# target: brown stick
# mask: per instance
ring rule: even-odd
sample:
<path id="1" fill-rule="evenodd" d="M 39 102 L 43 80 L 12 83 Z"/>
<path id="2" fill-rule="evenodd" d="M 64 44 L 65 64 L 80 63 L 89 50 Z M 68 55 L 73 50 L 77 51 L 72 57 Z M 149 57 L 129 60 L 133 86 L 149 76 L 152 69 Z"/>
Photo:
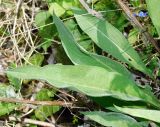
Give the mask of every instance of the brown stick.
<path id="1" fill-rule="evenodd" d="M 4 102 L 17 103 L 23 103 L 28 104 L 41 105 L 56 106 L 62 106 L 67 107 L 72 106 L 72 103 L 71 102 L 57 101 L 38 101 L 24 100 L 25 99 L 21 100 L 23 99 L 9 98 L 0 98 L 0 102 Z"/>
<path id="2" fill-rule="evenodd" d="M 160 53 L 160 49 L 158 45 L 157 46 L 157 41 L 148 33 L 144 27 L 143 25 L 142 27 L 142 25 L 133 14 L 130 10 L 129 7 L 124 4 L 122 0 L 117 0 L 117 2 L 120 6 L 122 9 L 133 23 L 137 26 L 140 31 L 142 31 L 142 35 L 150 42 L 152 43 L 152 44 L 159 53 Z"/>

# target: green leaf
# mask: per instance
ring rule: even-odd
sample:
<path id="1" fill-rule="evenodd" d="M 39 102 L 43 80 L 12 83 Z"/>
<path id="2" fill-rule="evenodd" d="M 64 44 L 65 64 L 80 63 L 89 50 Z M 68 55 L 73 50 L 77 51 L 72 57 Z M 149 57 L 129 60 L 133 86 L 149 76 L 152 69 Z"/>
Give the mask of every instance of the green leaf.
<path id="1" fill-rule="evenodd" d="M 48 20 L 48 18 L 52 15 L 47 11 L 42 11 L 38 13 L 37 13 L 35 17 L 35 22 L 38 27 L 44 26 L 46 24 L 46 20 Z"/>
<path id="2" fill-rule="evenodd" d="M 1 84 L 0 82 L 0 97 L 16 97 L 17 96 L 15 92 L 13 87 L 12 86 L 8 86 L 4 84 Z M 14 77 L 14 76 L 13 75 L 13 77 Z"/>
<path id="3" fill-rule="evenodd" d="M 10 85 L 12 85 L 17 91 L 20 90 L 22 83 L 20 79 L 19 81 L 19 79 L 9 75 L 7 75 Z M 11 68 L 16 68 L 16 64 L 14 63 L 10 63 L 12 64 L 8 67 Z"/>
<path id="4" fill-rule="evenodd" d="M 56 2 L 57 3 L 67 10 L 71 9 L 71 7 L 75 6 L 79 6 L 79 1 L 75 0 L 54 0 L 51 2 L 50 3 Z M 55 11 L 56 11 L 56 10 L 55 9 Z"/>
<path id="5" fill-rule="evenodd" d="M 124 114 L 129 114 L 129 115 L 137 117 L 146 119 L 156 122 L 160 123 L 160 111 L 158 110 L 153 110 L 145 109 L 131 108 L 124 108 L 116 106 L 114 107 L 121 112 L 126 113 Z"/>
<path id="6" fill-rule="evenodd" d="M 50 4 L 49 11 L 52 16 L 53 12 L 59 17 L 63 15 L 64 14 L 66 10 L 56 2 L 54 2 Z"/>
<path id="7" fill-rule="evenodd" d="M 17 91 L 20 90 L 22 82 L 21 81 L 21 80 L 9 75 L 7 75 L 9 82 L 13 87 L 14 85 L 14 87 Z"/>
<path id="8" fill-rule="evenodd" d="M 93 112 L 82 112 L 82 114 L 83 114 L 92 120 L 96 121 L 97 122 L 102 125 L 112 127 L 142 127 L 136 120 L 126 115 L 120 113 L 116 113 L 110 112 L 106 113 L 101 111 L 95 111 Z"/>
<path id="9" fill-rule="evenodd" d="M 131 30 L 130 31 L 128 37 L 128 41 L 131 42 L 129 43 L 133 45 L 134 44 L 137 42 L 138 33 L 137 29 L 133 29 Z"/>
<path id="10" fill-rule="evenodd" d="M 125 76 L 120 74 L 116 72 L 110 72 L 103 68 L 95 66 L 79 65 L 74 66 L 72 65 L 46 65 L 48 66 L 40 67 L 31 66 L 21 67 L 14 69 L 8 70 L 7 73 L 15 77 L 25 79 L 39 79 L 44 80 L 58 88 L 65 88 L 67 87 L 74 90 L 79 91 L 89 96 L 98 97 L 106 96 L 110 96 L 121 99 L 126 100 L 136 101 L 140 100 L 146 102 L 147 102 L 159 108 L 160 104 L 158 100 L 154 96 L 149 89 L 143 89 L 136 85 L 134 81 L 131 80 Z"/>
<path id="11" fill-rule="evenodd" d="M 0 116 L 8 114 L 16 108 L 16 105 L 11 103 L 0 103 Z"/>
<path id="12" fill-rule="evenodd" d="M 58 106 L 42 106 L 38 107 L 35 111 L 35 114 L 36 118 L 37 118 L 43 121 L 49 116 L 53 115 L 55 113 L 60 110 L 60 107 Z"/>
<path id="13" fill-rule="evenodd" d="M 160 37 L 160 21 L 159 23 L 160 19 L 160 9 L 159 4 L 160 6 L 160 0 L 146 0 L 147 6 L 148 11 L 150 16 L 153 23 L 156 28 L 157 31 Z"/>
<path id="14" fill-rule="evenodd" d="M 42 63 L 44 59 L 44 55 L 40 54 L 41 53 L 38 53 L 34 54 L 34 55 L 30 57 L 29 62 L 33 64 L 34 65 L 40 66 Z"/>
<path id="15" fill-rule="evenodd" d="M 120 100 L 116 98 L 110 97 L 106 96 L 108 97 L 91 97 L 92 100 L 103 107 L 103 108 L 108 109 L 112 111 L 115 111 L 115 108 L 112 107 L 115 105 L 120 107 L 124 106 L 138 108 L 147 108 L 147 104 L 141 101 L 134 101 L 134 104 L 133 101 L 130 101 Z M 113 108 L 110 108 L 111 107 Z"/>
<path id="16" fill-rule="evenodd" d="M 40 106 L 35 110 L 35 114 L 36 118 L 40 119 L 40 120 L 44 121 L 46 118 L 47 117 L 52 115 L 58 111 L 59 111 L 60 107 L 58 106 Z M 52 100 L 51 97 L 54 97 L 54 91 L 52 89 L 50 90 L 44 88 L 40 90 L 36 95 L 36 100 L 43 101 L 50 101 Z"/>
<path id="17" fill-rule="evenodd" d="M 72 9 L 70 8 L 75 5 L 72 4 L 74 4 L 74 0 L 70 1 L 71 0 L 63 0 L 61 4 L 62 4 L 63 7 L 67 10 Z"/>
<path id="18" fill-rule="evenodd" d="M 55 32 L 55 27 L 52 23 L 51 14 L 47 11 L 41 11 L 43 12 L 39 12 L 35 17 L 35 23 L 37 27 L 38 25 L 39 29 L 39 34 L 41 37 L 42 38 L 40 46 L 41 44 L 43 48 L 46 52 L 47 50 L 47 49 L 52 43 L 52 39 L 56 31 Z"/>
<path id="19" fill-rule="evenodd" d="M 36 100 L 43 101 L 51 100 L 51 97 L 54 97 L 54 93 L 53 90 L 49 90 L 45 88 L 41 89 L 36 95 Z"/>
<path id="20" fill-rule="evenodd" d="M 64 22 L 65 25 L 69 30 L 72 34 L 75 39 L 76 42 L 78 42 L 78 44 L 84 48 L 86 50 L 90 52 L 92 52 L 94 48 L 93 47 L 93 42 L 92 44 L 93 41 L 87 36 L 83 34 L 85 33 L 82 34 L 79 30 L 77 25 L 74 19 L 70 19 Z"/>
<path id="21" fill-rule="evenodd" d="M 4 98 L 9 97 L 7 98 L 12 97 L 16 97 L 17 96 L 15 92 L 13 87 L 12 86 L 8 86 L 4 84 L 0 84 L 0 96 L 1 98 L 6 97 Z M 10 103 L 5 103 L 1 102 L 0 105 L 0 116 L 7 114 L 14 110 L 17 106 L 17 105 Z"/>
<path id="22" fill-rule="evenodd" d="M 125 30 L 124 29 L 124 27 L 126 27 L 128 23 L 128 21 L 127 21 L 125 16 L 124 15 L 121 11 L 110 11 L 113 10 L 117 10 L 117 5 L 114 1 L 108 0 L 102 0 L 100 1 L 96 0 L 99 1 L 95 4 L 94 5 L 94 9 L 100 11 L 104 11 L 107 13 L 102 13 L 105 18 L 105 20 L 106 18 L 109 23 L 110 21 L 110 23 L 121 31 Z"/>
<path id="23" fill-rule="evenodd" d="M 130 76 L 130 72 L 127 69 L 117 62 L 108 58 L 94 54 L 88 52 L 78 45 L 75 40 L 70 31 L 66 28 L 61 20 L 55 15 L 53 15 L 53 19 L 56 26 L 58 30 L 60 38 L 61 38 L 62 42 L 62 44 L 66 53 L 73 63 L 76 64 L 88 65 L 99 66 L 111 71 L 118 71 L 120 73 L 124 73 L 122 74 L 126 75 Z"/>
<path id="24" fill-rule="evenodd" d="M 74 10 L 75 12 L 75 17 L 77 21 L 77 22 L 83 31 L 101 48 L 105 51 L 109 53 L 115 57 L 123 62 L 127 63 L 130 65 L 143 72 L 150 75 L 150 74 L 142 61 L 137 53 L 131 46 L 129 43 L 118 29 L 117 29 L 108 22 L 102 19 L 99 19 L 90 15 L 83 15 L 85 12 L 81 10 Z"/>

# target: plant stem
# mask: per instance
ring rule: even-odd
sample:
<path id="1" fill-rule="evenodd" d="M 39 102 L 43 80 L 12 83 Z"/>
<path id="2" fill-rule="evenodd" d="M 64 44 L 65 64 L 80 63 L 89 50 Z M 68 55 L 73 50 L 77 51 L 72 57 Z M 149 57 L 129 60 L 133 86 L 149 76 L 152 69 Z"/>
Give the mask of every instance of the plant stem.
<path id="1" fill-rule="evenodd" d="M 21 99 L 11 98 L 0 98 L 0 102 L 4 102 L 17 103 L 23 103 L 28 104 L 41 105 L 56 106 L 61 106 L 68 107 L 72 105 L 72 103 L 71 102 L 57 101 L 34 101 Z"/>

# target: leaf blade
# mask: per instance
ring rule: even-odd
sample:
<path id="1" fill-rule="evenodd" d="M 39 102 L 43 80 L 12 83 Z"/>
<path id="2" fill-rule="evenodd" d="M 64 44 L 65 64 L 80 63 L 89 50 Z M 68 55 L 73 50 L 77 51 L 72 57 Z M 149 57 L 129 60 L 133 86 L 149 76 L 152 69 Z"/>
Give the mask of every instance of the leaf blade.
<path id="1" fill-rule="evenodd" d="M 93 112 L 82 112 L 82 114 L 83 114 L 89 118 L 101 124 L 102 125 L 106 126 L 119 127 L 141 127 L 143 126 L 139 125 L 137 121 L 130 117 L 126 115 L 119 113 L 110 112 L 106 113 L 101 111 L 95 111 Z"/>
<path id="2" fill-rule="evenodd" d="M 80 47 L 76 42 L 70 31 L 65 27 L 63 23 L 57 16 L 53 14 L 53 20 L 58 30 L 59 34 L 60 37 L 62 41 L 62 45 L 64 48 L 66 53 L 73 63 L 77 65 L 78 64 L 87 65 L 100 66 L 108 70 L 113 71 L 118 71 L 119 73 L 123 73 L 125 75 L 131 76 L 129 71 L 123 66 L 119 63 L 103 56 L 101 56 L 94 54 L 88 52 Z"/>
<path id="3" fill-rule="evenodd" d="M 135 101 L 139 100 L 142 101 L 147 102 L 157 107 L 159 107 L 159 102 L 149 90 L 140 88 L 135 83 L 135 82 L 118 73 L 114 72 L 110 72 L 103 68 L 94 66 L 80 65 L 72 66 L 74 65 L 49 65 L 42 67 L 28 66 L 24 67 L 20 67 L 16 69 L 6 71 L 8 72 L 6 73 L 12 75 L 15 77 L 25 79 L 37 79 L 44 80 L 51 84 L 55 84 L 56 87 L 61 88 L 65 88 L 67 87 L 73 90 L 79 91 L 89 96 L 99 97 L 106 96 L 111 96 L 119 99 Z"/>
<path id="4" fill-rule="evenodd" d="M 105 51 L 109 53 L 115 57 L 123 62 L 127 63 L 130 65 L 143 72 L 150 75 L 150 74 L 142 61 L 137 53 L 131 46 L 119 30 L 118 30 L 108 22 L 104 20 L 100 19 L 97 18 L 90 15 L 83 15 L 84 13 L 84 11 L 80 10 L 76 9 L 78 10 L 74 10 L 76 20 L 81 29 L 93 40 L 97 45 Z"/>
<path id="5" fill-rule="evenodd" d="M 149 12 L 149 14 L 154 25 L 160 37 L 160 22 L 159 24 L 160 18 L 160 7 L 159 9 L 160 1 L 158 0 L 146 0 L 147 6 L 147 8 Z"/>
<path id="6" fill-rule="evenodd" d="M 144 109 L 130 108 L 124 108 L 116 106 L 114 107 L 121 112 L 126 113 L 124 114 L 129 114 L 129 115 L 137 117 L 146 119 L 156 122 L 160 123 L 160 111 L 158 110 L 154 110 Z"/>

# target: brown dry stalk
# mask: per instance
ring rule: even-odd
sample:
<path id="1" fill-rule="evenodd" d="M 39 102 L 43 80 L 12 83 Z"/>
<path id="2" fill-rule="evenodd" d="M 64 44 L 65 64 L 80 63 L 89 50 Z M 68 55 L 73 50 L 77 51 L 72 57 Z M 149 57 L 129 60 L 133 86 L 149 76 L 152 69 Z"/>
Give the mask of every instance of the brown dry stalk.
<path id="1" fill-rule="evenodd" d="M 101 13 L 94 10 L 89 7 L 87 3 L 83 0 L 79 0 L 79 1 L 84 8 L 86 9 L 89 14 L 91 14 L 96 17 L 100 19 L 104 18 L 103 17 Z"/>
<path id="2" fill-rule="evenodd" d="M 158 45 L 157 46 L 157 41 L 147 32 L 145 28 L 137 19 L 133 14 L 127 5 L 124 4 L 122 0 L 117 0 L 117 2 L 120 6 L 122 9 L 126 14 L 131 21 L 137 26 L 140 31 L 142 31 L 142 35 L 150 42 L 152 43 L 152 44 L 159 53 L 160 53 L 160 49 Z"/>
<path id="3" fill-rule="evenodd" d="M 21 99 L 11 98 L 0 98 L 0 102 L 4 102 L 17 103 L 32 104 L 37 105 L 41 105 L 56 106 L 61 106 L 68 107 L 72 106 L 72 103 L 71 102 L 57 101 L 34 101 Z"/>

